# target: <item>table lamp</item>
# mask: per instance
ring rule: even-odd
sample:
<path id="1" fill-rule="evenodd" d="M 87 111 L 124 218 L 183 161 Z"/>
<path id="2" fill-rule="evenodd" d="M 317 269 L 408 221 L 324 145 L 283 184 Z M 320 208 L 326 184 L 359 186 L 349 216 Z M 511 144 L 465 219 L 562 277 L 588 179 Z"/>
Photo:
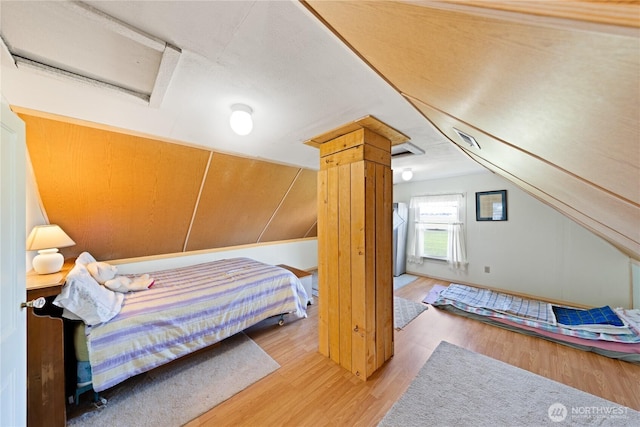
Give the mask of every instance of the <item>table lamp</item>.
<path id="1" fill-rule="evenodd" d="M 50 274 L 60 271 L 64 263 L 64 256 L 58 252 L 58 248 L 72 246 L 76 243 L 57 225 L 42 225 L 34 227 L 28 237 L 26 243 L 26 251 L 38 250 L 38 254 L 33 260 L 32 264 L 35 271 L 39 274 Z"/>

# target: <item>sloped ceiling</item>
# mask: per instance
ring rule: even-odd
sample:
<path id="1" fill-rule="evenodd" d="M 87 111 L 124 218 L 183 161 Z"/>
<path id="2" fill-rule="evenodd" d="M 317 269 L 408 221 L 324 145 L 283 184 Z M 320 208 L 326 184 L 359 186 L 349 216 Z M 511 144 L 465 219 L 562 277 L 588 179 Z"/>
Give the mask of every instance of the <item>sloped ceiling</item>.
<path id="1" fill-rule="evenodd" d="M 0 34 L 6 45 L 2 52 L 1 92 L 10 105 L 105 125 L 227 153 L 280 162 L 299 167 L 318 169 L 318 151 L 302 143 L 309 138 L 370 114 L 408 135 L 413 143 L 425 151 L 425 155 L 394 160 L 394 180 L 398 180 L 403 167 L 413 167 L 417 180 L 481 172 L 485 170 L 455 147 L 379 76 L 368 67 L 297 1 L 146 1 L 30 2 L 1 0 L 0 5 Z M 16 56 L 29 54 L 25 40 L 31 40 L 38 49 L 37 60 L 50 59 L 55 67 L 82 71 L 73 64 L 90 62 L 91 76 L 110 69 L 108 82 L 125 85 L 146 57 L 157 69 L 160 51 L 137 55 L 129 49 L 132 40 L 160 46 L 172 46 L 180 52 L 178 61 L 166 80 L 162 101 L 155 106 L 140 97 L 66 77 L 63 73 L 47 73 L 16 60 Z M 231 104 L 244 103 L 253 108 L 254 132 L 244 137 L 233 134 L 228 124 Z"/>
<path id="2" fill-rule="evenodd" d="M 89 124 L 71 122 L 57 118 L 20 113 L 26 124 L 27 145 L 44 211 L 50 223 L 59 224 L 77 244 L 60 250 L 67 257 L 74 257 L 86 250 L 101 260 L 118 259 L 311 237 L 316 236 L 316 171 L 220 153 L 200 148 L 93 127 Z"/>
<path id="3" fill-rule="evenodd" d="M 537 2 L 527 11 L 525 2 L 518 2 L 518 8 L 531 14 L 474 7 L 484 3 L 464 2 L 473 6 L 440 2 L 339 2 L 307 1 L 307 5 L 321 20 L 390 83 L 430 121 L 471 157 L 597 233 L 634 258 L 640 259 L 640 37 L 640 7 L 637 2 L 580 7 L 580 2 L 569 2 L 569 6 L 546 10 Z M 471 147 L 456 133 L 455 128 L 475 137 L 479 144 Z M 509 2 L 486 2 L 497 9 L 509 9 Z"/>
<path id="4" fill-rule="evenodd" d="M 49 2 L 0 1 L 1 67 L 0 80 L 2 94 L 12 106 L 123 129 L 163 140 L 178 141 L 200 149 L 316 170 L 319 152 L 302 141 L 370 114 L 407 135 L 426 154 L 393 159 L 395 183 L 404 167 L 412 167 L 418 180 L 492 170 L 602 236 L 633 258 L 640 258 L 640 99 L 639 4 L 635 1 L 597 2 L 426 1 L 402 2 L 373 1 L 300 2 L 290 1 L 169 1 L 147 2 L 93 1 L 84 3 L 113 19 L 181 51 L 159 105 L 115 91 L 17 65 L 14 55 L 22 48 L 9 31 L 32 19 L 28 3 L 49 7 Z M 233 134 L 227 124 L 231 105 L 241 101 L 254 109 L 254 132 L 245 138 Z M 52 25 L 29 27 L 40 36 L 52 37 L 47 28 L 73 30 L 51 13 Z M 453 128 L 469 133 L 479 141 L 480 150 L 463 142 Z M 113 55 L 103 55 L 116 68 L 119 62 L 119 46 L 114 46 Z M 279 221 L 274 217 L 260 233 L 266 237 Z M 85 33 L 74 33 L 70 39 L 90 37 Z"/>

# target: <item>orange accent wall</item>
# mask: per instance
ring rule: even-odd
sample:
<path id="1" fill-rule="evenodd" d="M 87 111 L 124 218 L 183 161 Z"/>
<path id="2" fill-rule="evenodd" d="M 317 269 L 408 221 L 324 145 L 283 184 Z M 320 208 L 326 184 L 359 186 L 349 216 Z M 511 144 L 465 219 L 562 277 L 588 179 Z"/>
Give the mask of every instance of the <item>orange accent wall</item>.
<path id="1" fill-rule="evenodd" d="M 316 221 L 315 171 L 219 153 L 183 145 L 36 115 L 19 114 L 26 124 L 27 145 L 44 211 L 50 222 L 60 225 L 76 242 L 76 246 L 60 249 L 67 258 L 86 250 L 99 259 L 116 259 L 254 243 L 309 237 Z M 288 226 L 288 217 L 293 219 Z"/>

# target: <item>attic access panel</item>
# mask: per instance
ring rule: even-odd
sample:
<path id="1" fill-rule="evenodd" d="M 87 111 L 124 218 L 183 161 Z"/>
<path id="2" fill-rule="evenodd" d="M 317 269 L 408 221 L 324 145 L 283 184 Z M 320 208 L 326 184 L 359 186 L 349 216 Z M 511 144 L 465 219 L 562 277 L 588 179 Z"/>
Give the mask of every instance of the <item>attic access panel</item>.
<path id="1" fill-rule="evenodd" d="M 157 107 L 161 102 L 181 53 L 179 49 L 160 40 L 81 2 L 3 2 L 0 25 L 2 40 L 19 69 L 24 67 L 51 74 L 60 78 L 71 79 L 118 91 L 144 100 Z"/>
<path id="2" fill-rule="evenodd" d="M 420 155 L 425 154 L 426 151 L 410 142 L 404 142 L 404 143 L 391 146 L 391 153 L 392 159 L 413 155 Z"/>

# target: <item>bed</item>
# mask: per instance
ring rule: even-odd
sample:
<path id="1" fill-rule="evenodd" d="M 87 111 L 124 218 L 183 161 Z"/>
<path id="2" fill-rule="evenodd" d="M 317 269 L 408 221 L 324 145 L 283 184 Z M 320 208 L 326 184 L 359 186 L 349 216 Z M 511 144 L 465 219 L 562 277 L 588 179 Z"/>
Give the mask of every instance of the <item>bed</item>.
<path id="1" fill-rule="evenodd" d="M 497 326 L 556 342 L 579 349 L 630 362 L 640 364 L 640 310 L 634 310 L 619 308 L 612 309 L 607 306 L 585 309 L 555 304 L 533 299 L 529 299 L 485 289 L 452 283 L 448 286 L 435 286 L 423 302 L 431 304 L 440 309 Z"/>
<path id="2" fill-rule="evenodd" d="M 87 267 L 93 259 L 84 254 L 79 257 L 73 270 L 69 273 L 66 283 L 54 304 L 64 308 L 66 318 L 83 320 L 94 391 L 100 392 L 136 375 L 150 370 L 185 355 L 218 342 L 268 318 L 289 313 L 299 318 L 306 317 L 306 293 L 298 278 L 288 270 L 246 258 L 235 258 L 204 263 L 191 266 L 147 273 L 154 279 L 152 288 L 138 292 L 119 293 L 111 291 L 92 279 Z"/>

